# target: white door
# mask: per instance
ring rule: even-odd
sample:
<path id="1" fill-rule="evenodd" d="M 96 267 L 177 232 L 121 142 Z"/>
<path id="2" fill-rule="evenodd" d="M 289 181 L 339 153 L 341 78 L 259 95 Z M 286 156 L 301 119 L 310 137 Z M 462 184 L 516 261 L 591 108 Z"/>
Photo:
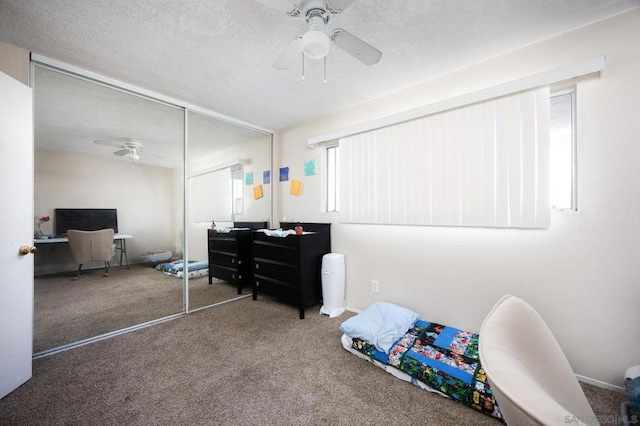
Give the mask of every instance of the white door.
<path id="1" fill-rule="evenodd" d="M 2 273 L 0 279 L 0 399 L 31 378 L 32 372 L 33 305 L 33 286 L 34 256 L 28 251 L 33 245 L 34 224 L 33 207 L 33 124 L 32 89 L 0 72 L 0 201 L 0 269 Z M 25 246 L 27 254 L 20 254 L 20 246 Z"/>

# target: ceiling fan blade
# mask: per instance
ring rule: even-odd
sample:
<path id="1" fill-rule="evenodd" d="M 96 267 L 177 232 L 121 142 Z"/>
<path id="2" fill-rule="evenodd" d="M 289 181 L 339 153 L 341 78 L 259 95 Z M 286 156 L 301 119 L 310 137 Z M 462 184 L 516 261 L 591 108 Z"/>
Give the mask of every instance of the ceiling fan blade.
<path id="1" fill-rule="evenodd" d="M 329 10 L 333 13 L 340 13 L 342 12 L 353 3 L 354 0 L 329 0 L 327 5 Z"/>
<path id="2" fill-rule="evenodd" d="M 94 140 L 94 143 L 97 144 L 115 147 L 122 147 L 122 143 L 120 143 L 109 141 L 103 140 L 97 139 L 99 140 Z"/>
<path id="3" fill-rule="evenodd" d="M 126 155 L 131 152 L 129 149 L 125 148 L 114 152 L 113 154 L 117 155 L 118 156 L 122 156 Z"/>
<path id="4" fill-rule="evenodd" d="M 298 35 L 274 62 L 272 65 L 275 69 L 282 70 L 289 68 L 294 60 L 301 54 L 303 46 L 302 39 L 302 35 Z"/>
<path id="5" fill-rule="evenodd" d="M 267 6 L 284 13 L 290 16 L 299 16 L 300 14 L 299 1 L 291 0 L 256 0 L 259 2 Z"/>
<path id="6" fill-rule="evenodd" d="M 335 29 L 331 34 L 332 41 L 339 47 L 366 65 L 374 65 L 382 58 L 382 52 L 364 41 L 343 29 Z"/>

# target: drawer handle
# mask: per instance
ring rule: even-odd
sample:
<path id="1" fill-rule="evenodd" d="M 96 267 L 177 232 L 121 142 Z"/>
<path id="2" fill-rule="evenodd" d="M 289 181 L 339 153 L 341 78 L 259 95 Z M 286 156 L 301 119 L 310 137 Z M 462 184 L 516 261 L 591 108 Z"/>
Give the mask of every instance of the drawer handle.
<path id="1" fill-rule="evenodd" d="M 235 274 L 232 274 L 232 278 L 235 279 Z"/>
<path id="2" fill-rule="evenodd" d="M 259 269 L 259 264 L 257 264 L 255 265 L 256 269 Z"/>
<path id="3" fill-rule="evenodd" d="M 232 259 L 232 263 L 235 263 L 235 259 Z"/>

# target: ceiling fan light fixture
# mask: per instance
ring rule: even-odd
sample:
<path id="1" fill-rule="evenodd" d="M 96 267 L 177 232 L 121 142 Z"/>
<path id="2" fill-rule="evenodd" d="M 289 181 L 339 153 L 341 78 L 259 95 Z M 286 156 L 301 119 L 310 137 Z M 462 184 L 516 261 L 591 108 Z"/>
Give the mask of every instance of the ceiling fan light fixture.
<path id="1" fill-rule="evenodd" d="M 330 38 L 323 30 L 309 30 L 302 36 L 303 47 L 303 51 L 306 56 L 311 59 L 319 59 L 323 58 L 328 54 L 331 42 Z"/>
<path id="2" fill-rule="evenodd" d="M 128 154 L 125 155 L 125 158 L 132 160 L 133 166 L 139 166 L 140 164 L 140 154 L 138 150 L 136 149 L 130 149 Z"/>
<path id="3" fill-rule="evenodd" d="M 326 22 L 322 15 L 323 11 L 318 9 L 314 9 L 308 13 L 308 30 L 302 37 L 302 49 L 305 56 L 311 59 L 322 59 L 328 54 L 331 42 L 331 37 L 324 31 Z"/>

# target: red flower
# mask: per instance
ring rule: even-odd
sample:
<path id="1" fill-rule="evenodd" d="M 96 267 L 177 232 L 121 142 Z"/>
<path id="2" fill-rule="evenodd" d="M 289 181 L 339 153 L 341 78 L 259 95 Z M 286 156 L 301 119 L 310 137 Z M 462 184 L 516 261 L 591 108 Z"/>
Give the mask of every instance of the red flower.
<path id="1" fill-rule="evenodd" d="M 38 221 L 42 223 L 44 222 L 48 222 L 50 220 L 50 216 L 42 216 L 38 218 Z"/>

